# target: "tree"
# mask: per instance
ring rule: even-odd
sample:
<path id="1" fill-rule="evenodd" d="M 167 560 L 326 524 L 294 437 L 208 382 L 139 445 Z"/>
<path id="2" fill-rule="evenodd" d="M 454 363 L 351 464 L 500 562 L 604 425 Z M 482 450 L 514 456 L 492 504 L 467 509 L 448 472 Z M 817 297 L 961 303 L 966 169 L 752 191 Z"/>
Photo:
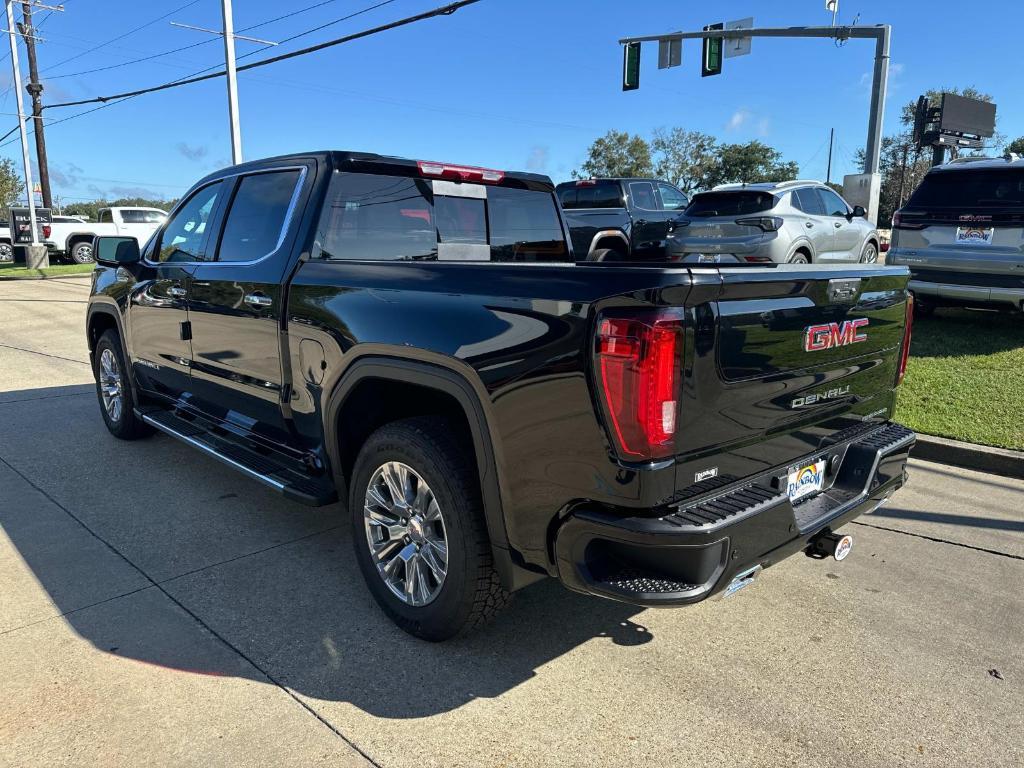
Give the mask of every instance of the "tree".
<path id="1" fill-rule="evenodd" d="M 572 172 L 574 178 L 651 176 L 653 172 L 650 144 L 638 135 L 634 136 L 626 132 L 610 130 L 605 136 L 597 139 L 590 146 L 587 159 L 579 169 Z"/>
<path id="2" fill-rule="evenodd" d="M 1009 143 L 1006 148 L 1006 152 L 1013 153 L 1024 156 L 1024 136 L 1021 136 Z"/>
<path id="3" fill-rule="evenodd" d="M 658 158 L 655 168 L 658 177 L 671 182 L 690 196 L 695 192 L 709 187 L 708 181 L 718 164 L 719 145 L 713 136 L 697 131 L 687 131 L 680 127 L 670 129 L 660 128 L 655 131 L 650 146 Z"/>
<path id="4" fill-rule="evenodd" d="M 93 221 L 97 219 L 99 209 L 109 207 L 147 207 L 158 208 L 169 212 L 178 200 L 154 200 L 135 197 L 137 198 L 121 198 L 114 200 L 99 199 L 92 201 L 70 203 L 62 209 L 65 215 L 81 216 Z"/>
<path id="5" fill-rule="evenodd" d="M 791 161 L 784 162 L 779 151 L 757 140 L 753 140 L 745 144 L 723 144 L 718 149 L 718 161 L 706 180 L 705 189 L 720 184 L 741 182 L 750 183 L 769 181 L 783 181 L 796 178 L 799 172 L 798 163 Z"/>
<path id="6" fill-rule="evenodd" d="M 0 162 L 0 216 L 6 218 L 8 208 L 16 203 L 24 192 L 24 185 L 16 169 L 13 160 L 4 157 Z"/>

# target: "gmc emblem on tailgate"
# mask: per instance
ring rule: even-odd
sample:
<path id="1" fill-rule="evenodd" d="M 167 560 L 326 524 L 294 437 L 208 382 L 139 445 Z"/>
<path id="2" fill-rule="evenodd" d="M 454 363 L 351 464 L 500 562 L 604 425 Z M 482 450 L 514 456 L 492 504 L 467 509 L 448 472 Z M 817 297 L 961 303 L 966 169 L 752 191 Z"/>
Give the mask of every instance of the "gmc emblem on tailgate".
<path id="1" fill-rule="evenodd" d="M 809 326 L 805 329 L 804 344 L 804 350 L 809 352 L 822 350 L 867 341 L 867 334 L 860 331 L 860 329 L 866 327 L 870 321 L 866 318 L 861 318 L 838 323 L 834 322 Z"/>

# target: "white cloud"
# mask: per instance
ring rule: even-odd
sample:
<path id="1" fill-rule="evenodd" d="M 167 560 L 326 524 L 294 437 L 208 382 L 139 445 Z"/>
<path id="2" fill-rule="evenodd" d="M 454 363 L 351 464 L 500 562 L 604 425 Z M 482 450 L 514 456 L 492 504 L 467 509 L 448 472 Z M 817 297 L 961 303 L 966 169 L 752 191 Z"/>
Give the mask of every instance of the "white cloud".
<path id="1" fill-rule="evenodd" d="M 730 118 L 726 126 L 727 130 L 736 130 L 738 129 L 748 122 L 752 115 L 748 110 L 742 108 L 735 111 Z"/>
<path id="2" fill-rule="evenodd" d="M 549 158 L 549 147 L 542 145 L 538 145 L 531 148 L 530 152 L 526 160 L 525 166 L 528 171 L 537 172 L 543 172 L 547 170 Z"/>

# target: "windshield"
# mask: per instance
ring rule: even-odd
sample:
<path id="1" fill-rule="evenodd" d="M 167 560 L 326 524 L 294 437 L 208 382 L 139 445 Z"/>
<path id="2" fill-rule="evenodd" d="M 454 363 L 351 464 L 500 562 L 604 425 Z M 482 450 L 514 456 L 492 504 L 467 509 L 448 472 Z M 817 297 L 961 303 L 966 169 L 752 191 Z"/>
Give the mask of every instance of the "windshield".
<path id="1" fill-rule="evenodd" d="M 981 207 L 1005 208 L 1024 208 L 1024 167 L 1002 170 L 984 169 L 948 171 L 929 173 L 918 188 L 911 196 L 905 208 L 910 209 L 933 209 L 937 208 L 974 209 Z"/>
<path id="2" fill-rule="evenodd" d="M 770 210 L 776 204 L 776 198 L 769 193 L 749 190 L 737 191 L 715 191 L 696 194 L 684 212 L 687 216 L 696 217 L 731 216 L 752 214 Z"/>

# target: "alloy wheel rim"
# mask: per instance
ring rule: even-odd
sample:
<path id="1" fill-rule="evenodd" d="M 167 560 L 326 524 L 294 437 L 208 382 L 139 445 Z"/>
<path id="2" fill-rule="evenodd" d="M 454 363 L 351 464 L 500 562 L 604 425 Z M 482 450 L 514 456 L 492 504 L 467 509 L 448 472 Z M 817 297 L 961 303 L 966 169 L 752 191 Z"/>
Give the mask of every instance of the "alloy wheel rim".
<path id="1" fill-rule="evenodd" d="M 91 245 L 81 245 L 77 250 L 78 258 L 82 261 L 93 261 L 93 251 Z"/>
<path id="2" fill-rule="evenodd" d="M 865 263 L 875 263 L 877 260 L 877 253 L 874 247 L 869 245 L 866 249 L 864 259 Z"/>
<path id="3" fill-rule="evenodd" d="M 364 527 L 372 561 L 379 575 L 391 592 L 406 604 L 416 607 L 427 605 L 437 597 L 444 583 L 448 568 L 447 536 L 443 514 L 432 491 L 424 480 L 414 469 L 400 462 L 392 461 L 380 465 L 371 476 L 364 498 Z"/>
<path id="4" fill-rule="evenodd" d="M 115 422 L 120 421 L 123 407 L 123 399 L 122 378 L 118 362 L 112 351 L 108 348 L 102 351 L 100 358 L 99 384 L 104 407 L 110 419 Z"/>

